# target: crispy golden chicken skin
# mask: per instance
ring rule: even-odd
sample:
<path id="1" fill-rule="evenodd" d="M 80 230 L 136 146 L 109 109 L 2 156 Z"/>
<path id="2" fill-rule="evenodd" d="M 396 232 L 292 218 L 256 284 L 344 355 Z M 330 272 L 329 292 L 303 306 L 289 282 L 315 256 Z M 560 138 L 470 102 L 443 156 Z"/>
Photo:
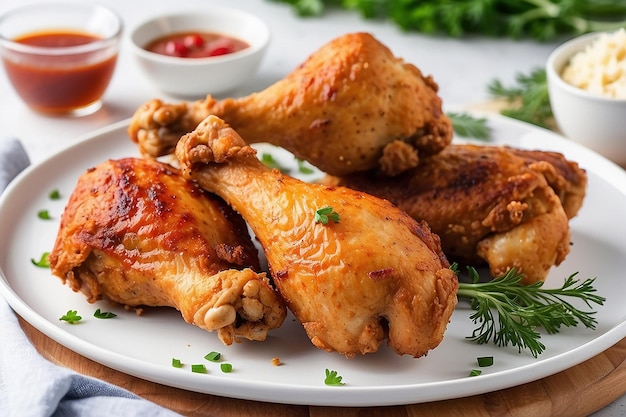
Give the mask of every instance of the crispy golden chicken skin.
<path id="1" fill-rule="evenodd" d="M 184 176 L 194 180 L 203 188 L 221 196 L 247 221 L 265 252 L 270 270 L 277 288 L 298 320 L 302 323 L 313 344 L 320 349 L 339 352 L 349 357 L 376 351 L 384 339 L 396 353 L 421 357 L 440 343 L 457 301 L 458 281 L 441 250 L 439 239 L 430 230 L 388 202 L 364 193 L 341 187 L 327 187 L 303 182 L 266 167 L 257 159 L 256 152 L 231 128 L 216 116 L 209 116 L 197 128 L 179 141 L 176 152 Z M 316 211 L 329 207 L 341 217 L 324 223 L 316 219 Z"/>
<path id="2" fill-rule="evenodd" d="M 523 159 L 526 165 L 534 171 L 542 174 L 550 186 L 559 197 L 567 215 L 570 219 L 576 216 L 583 204 L 586 193 L 588 178 L 585 170 L 579 167 L 578 163 L 566 159 L 561 153 L 555 152 L 535 150 L 519 149 L 510 147 L 506 148 L 515 155 Z"/>
<path id="3" fill-rule="evenodd" d="M 568 161 L 560 153 L 533 151 L 502 147 L 467 145 L 450 145 L 439 154 L 423 159 L 418 167 L 391 179 L 382 177 L 373 172 L 342 177 L 328 177 L 323 180 L 325 184 L 346 186 L 387 199 L 417 219 L 426 221 L 441 238 L 442 247 L 449 259 L 476 266 L 487 263 L 493 275 L 499 275 L 514 267 L 524 275 L 523 282 L 528 283 L 544 280 L 550 268 L 561 263 L 569 252 L 569 217 L 573 217 L 583 203 L 587 182 L 586 174 L 576 163 Z"/>
<path id="4" fill-rule="evenodd" d="M 218 197 L 207 193 L 185 179 L 171 166 L 152 160 L 128 158 L 107 161 L 87 171 L 80 177 L 63 214 L 55 245 L 49 257 L 52 273 L 68 283 L 73 290 L 83 292 L 90 302 L 105 298 L 129 306 L 168 306 L 178 309 L 186 321 L 209 331 L 216 330 L 223 343 L 229 346 L 235 339 L 265 340 L 268 331 L 281 325 L 286 315 L 284 303 L 271 286 L 265 274 L 256 272 L 260 269 L 257 250 L 253 245 L 244 221 Z"/>
<path id="5" fill-rule="evenodd" d="M 129 128 L 129 136 L 138 143 L 142 154 L 155 157 L 171 152 L 182 135 L 192 130 L 207 116 L 215 115 L 226 121 L 248 142 L 268 142 L 285 148 L 301 159 L 305 159 L 323 171 L 337 176 L 376 168 L 388 175 L 394 175 L 417 165 L 420 157 L 437 153 L 450 143 L 453 133 L 451 122 L 442 110 L 442 102 L 437 93 L 439 87 L 430 76 L 424 76 L 418 68 L 394 56 L 390 50 L 368 33 L 351 33 L 337 38 L 323 46 L 286 77 L 262 91 L 242 98 L 217 100 L 210 96 L 201 101 L 166 104 L 157 99 L 149 101 L 137 109 Z"/>

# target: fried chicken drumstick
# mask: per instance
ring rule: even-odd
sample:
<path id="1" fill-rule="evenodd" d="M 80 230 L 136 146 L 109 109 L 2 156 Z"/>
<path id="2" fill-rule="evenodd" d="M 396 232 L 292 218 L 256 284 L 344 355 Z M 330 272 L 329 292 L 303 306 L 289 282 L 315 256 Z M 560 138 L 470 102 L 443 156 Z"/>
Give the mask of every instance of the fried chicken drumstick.
<path id="1" fill-rule="evenodd" d="M 276 287 L 316 347 L 329 351 L 336 351 L 349 357 L 376 351 L 384 338 L 395 352 L 420 357 L 440 343 L 456 303 L 457 279 L 441 250 L 438 238 L 425 226 L 384 200 L 342 187 L 327 187 L 303 182 L 266 167 L 257 159 L 256 152 L 231 128 L 216 116 L 209 116 L 192 132 L 182 137 L 177 146 L 176 153 L 184 176 L 195 181 L 204 189 L 218 194 L 246 220 L 263 248 Z M 316 221 L 316 210 L 330 206 L 340 217 L 338 222 L 330 221 L 326 224 Z"/>
<path id="2" fill-rule="evenodd" d="M 450 145 L 439 154 L 423 159 L 418 167 L 393 178 L 385 178 L 372 172 L 342 177 L 328 177 L 323 180 L 324 184 L 345 186 L 387 199 L 417 219 L 425 220 L 440 237 L 443 249 L 449 259 L 475 266 L 487 263 L 493 276 L 504 273 L 513 267 L 524 275 L 523 282 L 528 283 L 544 280 L 552 266 L 560 264 L 569 252 L 569 218 L 575 216 L 583 202 L 587 181 L 586 173 L 575 163 L 567 161 L 562 154 L 491 146 L 461 145 Z"/>
<path id="3" fill-rule="evenodd" d="M 208 194 L 184 178 L 171 166 L 152 160 L 128 158 L 114 161 L 109 160 L 86 172 L 81 176 L 64 212 L 55 244 L 49 257 L 52 273 L 68 283 L 73 290 L 84 292 L 89 302 L 104 298 L 129 306 L 168 306 L 178 309 L 186 321 L 208 331 L 216 330 L 221 341 L 228 346 L 238 339 L 264 340 L 269 330 L 280 326 L 286 315 L 286 307 L 271 286 L 265 273 L 259 273 L 258 253 L 251 240 L 245 222 L 218 197 Z"/>
<path id="4" fill-rule="evenodd" d="M 418 68 L 394 56 L 389 49 L 368 33 L 353 33 L 336 38 L 315 52 L 289 75 L 262 91 L 242 98 L 217 100 L 210 96 L 201 101 L 166 104 L 155 98 L 137 109 L 128 130 L 130 138 L 139 144 L 139 149 L 144 156 L 156 157 L 172 152 L 180 136 L 194 129 L 206 116 L 215 115 L 226 121 L 248 142 L 267 142 L 284 148 L 329 174 L 342 175 L 376 168 L 390 176 L 417 165 L 421 157 L 437 153 L 450 143 L 453 133 L 451 122 L 442 110 L 442 103 L 437 93 L 438 87 L 430 76 L 424 76 Z"/>

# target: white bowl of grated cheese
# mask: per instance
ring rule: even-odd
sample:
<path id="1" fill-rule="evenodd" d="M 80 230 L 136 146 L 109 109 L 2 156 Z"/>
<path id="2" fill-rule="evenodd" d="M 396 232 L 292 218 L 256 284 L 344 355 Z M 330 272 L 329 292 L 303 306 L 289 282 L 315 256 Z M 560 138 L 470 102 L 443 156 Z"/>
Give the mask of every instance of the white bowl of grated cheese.
<path id="1" fill-rule="evenodd" d="M 557 124 L 565 136 L 594 150 L 621 165 L 626 167 L 626 30 L 622 29 L 615 32 L 592 33 L 575 38 L 561 45 L 550 54 L 547 61 L 546 70 L 551 107 Z"/>

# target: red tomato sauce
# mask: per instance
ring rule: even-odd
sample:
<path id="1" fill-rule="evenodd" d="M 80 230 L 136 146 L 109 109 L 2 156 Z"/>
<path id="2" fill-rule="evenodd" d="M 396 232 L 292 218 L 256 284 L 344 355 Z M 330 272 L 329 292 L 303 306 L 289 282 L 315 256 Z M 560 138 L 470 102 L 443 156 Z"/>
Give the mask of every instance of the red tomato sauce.
<path id="1" fill-rule="evenodd" d="M 205 32 L 180 32 L 157 38 L 146 45 L 145 49 L 151 52 L 169 56 L 189 58 L 203 58 L 224 55 L 236 52 L 249 47 L 248 43 L 239 39 L 221 34 Z"/>
<path id="2" fill-rule="evenodd" d="M 69 112 L 76 109 L 87 106 L 99 100 L 106 89 L 113 74 L 117 58 L 117 54 L 95 62 L 91 59 L 92 51 L 80 55 L 50 56 L 38 55 L 35 60 L 32 55 L 18 59 L 3 58 L 7 74 L 12 81 L 16 91 L 29 106 L 38 111 L 58 113 Z M 34 33 L 22 36 L 14 40 L 19 43 L 50 48 L 82 45 L 96 41 L 98 37 L 85 33 L 65 31 Z"/>

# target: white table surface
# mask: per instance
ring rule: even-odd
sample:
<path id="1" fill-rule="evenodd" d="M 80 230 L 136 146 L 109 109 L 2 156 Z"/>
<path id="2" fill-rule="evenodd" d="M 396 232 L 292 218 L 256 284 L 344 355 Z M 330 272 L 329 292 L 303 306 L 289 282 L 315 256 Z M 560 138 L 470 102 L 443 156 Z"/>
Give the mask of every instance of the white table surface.
<path id="1" fill-rule="evenodd" d="M 368 31 L 388 46 L 395 54 L 416 65 L 426 74 L 432 75 L 440 87 L 440 94 L 446 107 L 485 102 L 489 99 L 487 84 L 496 77 L 506 84 L 513 83 L 516 75 L 543 66 L 549 54 L 559 42 L 541 43 L 532 40 L 518 41 L 503 39 L 465 38 L 456 39 L 403 32 L 390 22 L 366 21 L 354 12 L 330 11 L 322 18 L 298 18 L 289 5 L 266 0 L 178 0 L 169 2 L 150 0 L 101 0 L 122 16 L 125 24 L 125 33 L 116 72 L 105 95 L 103 108 L 94 114 L 80 118 L 48 117 L 34 113 L 22 103 L 11 87 L 4 71 L 0 72 L 0 137 L 13 136 L 21 139 L 33 163 L 37 163 L 51 154 L 74 143 L 83 135 L 117 121 L 131 117 L 138 106 L 147 100 L 158 97 L 168 100 L 178 100 L 161 94 L 142 76 L 130 53 L 128 36 L 131 28 L 148 16 L 186 9 L 209 8 L 214 5 L 244 9 L 254 13 L 267 22 L 272 30 L 272 41 L 257 76 L 231 95 L 238 96 L 261 90 L 286 75 L 315 50 L 331 39 L 348 32 Z M 596 413 L 594 417 L 626 416 L 626 395 L 604 409 Z M 0 13 L 24 3 L 24 0 L 1 0 Z"/>

